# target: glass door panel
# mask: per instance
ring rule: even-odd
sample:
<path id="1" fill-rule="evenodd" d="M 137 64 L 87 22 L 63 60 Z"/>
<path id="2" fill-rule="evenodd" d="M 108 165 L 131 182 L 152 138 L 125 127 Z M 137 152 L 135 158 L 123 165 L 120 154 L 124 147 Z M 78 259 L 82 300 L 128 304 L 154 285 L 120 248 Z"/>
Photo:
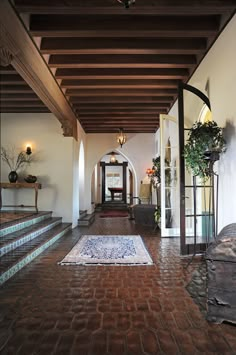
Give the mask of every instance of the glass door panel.
<path id="1" fill-rule="evenodd" d="M 185 167 L 185 163 L 183 154 L 185 145 L 188 138 L 188 133 L 193 124 L 200 119 L 203 106 L 207 104 L 210 107 L 209 99 L 197 89 L 185 84 L 181 84 L 179 90 L 179 133 L 180 165 L 180 194 L 181 202 L 180 206 L 181 252 L 183 254 L 191 254 L 200 253 L 206 250 L 206 248 L 213 237 L 214 231 L 214 203 L 212 181 L 203 182 L 198 176 L 193 176 Z"/>
<path id="2" fill-rule="evenodd" d="M 160 115 L 161 156 L 161 233 L 162 237 L 175 237 L 180 235 L 179 222 L 179 175 L 178 173 L 179 159 L 177 127 L 177 122 L 176 118 L 166 115 Z"/>

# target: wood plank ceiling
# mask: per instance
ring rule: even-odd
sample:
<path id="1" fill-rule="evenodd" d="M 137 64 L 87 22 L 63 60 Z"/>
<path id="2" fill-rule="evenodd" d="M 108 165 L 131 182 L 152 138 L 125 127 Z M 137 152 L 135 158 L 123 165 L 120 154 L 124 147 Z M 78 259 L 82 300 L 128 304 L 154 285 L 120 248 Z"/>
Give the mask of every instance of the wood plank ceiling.
<path id="1" fill-rule="evenodd" d="M 177 1 L 171 0 L 138 0 L 127 8 L 116 0 L 64 0 L 55 1 L 41 0 L 15 0 L 13 5 L 21 17 L 59 84 L 86 133 L 108 133 L 117 132 L 120 126 L 127 132 L 139 133 L 144 132 L 151 133 L 156 131 L 159 125 L 159 114 L 168 112 L 176 99 L 179 79 L 186 82 L 190 77 L 235 11 L 236 0 L 195 0 L 191 1 L 181 0 Z M 47 112 L 48 109 L 15 70 L 10 66 L 1 69 L 1 112 Z"/>

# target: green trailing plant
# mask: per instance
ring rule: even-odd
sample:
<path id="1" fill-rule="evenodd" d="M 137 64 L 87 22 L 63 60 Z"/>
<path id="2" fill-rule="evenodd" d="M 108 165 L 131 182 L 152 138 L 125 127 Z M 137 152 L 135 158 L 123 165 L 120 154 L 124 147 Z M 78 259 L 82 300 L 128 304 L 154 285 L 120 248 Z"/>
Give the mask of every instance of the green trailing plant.
<path id="1" fill-rule="evenodd" d="M 154 217 L 155 223 L 159 223 L 160 222 L 161 214 L 161 208 L 162 207 L 158 206 L 155 208 Z"/>
<path id="2" fill-rule="evenodd" d="M 33 159 L 32 155 L 29 155 L 22 151 L 20 153 L 16 154 L 15 152 L 15 148 L 7 149 L 3 147 L 1 147 L 1 157 L 2 161 L 6 163 L 10 169 L 10 171 L 14 171 L 16 172 L 21 168 L 22 168 L 26 165 L 30 164 L 31 163 Z"/>
<path id="3" fill-rule="evenodd" d="M 225 140 L 223 137 L 222 128 L 218 127 L 217 123 L 214 121 L 209 121 L 204 123 L 200 122 L 195 122 L 191 128 L 188 133 L 188 138 L 184 148 L 184 154 L 186 167 L 188 171 L 193 173 L 201 178 L 206 179 L 210 176 L 209 164 L 219 159 L 219 154 L 226 150 L 225 146 L 226 144 Z"/>

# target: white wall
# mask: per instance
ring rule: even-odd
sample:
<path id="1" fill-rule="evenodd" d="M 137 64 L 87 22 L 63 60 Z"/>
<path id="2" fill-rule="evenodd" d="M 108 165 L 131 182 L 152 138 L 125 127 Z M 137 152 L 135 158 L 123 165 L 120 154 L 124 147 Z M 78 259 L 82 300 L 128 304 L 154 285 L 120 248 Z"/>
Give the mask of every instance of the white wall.
<path id="1" fill-rule="evenodd" d="M 116 150 L 124 156 L 132 167 L 134 172 L 136 182 L 135 186 L 134 195 L 137 196 L 138 190 L 138 186 L 140 185 L 140 181 L 144 179 L 146 175 L 146 169 L 152 165 L 152 159 L 155 155 L 155 139 L 154 141 L 155 134 L 127 134 L 127 141 L 121 149 L 116 140 L 116 134 L 88 134 L 87 137 L 86 165 L 86 177 L 85 186 L 87 204 L 86 209 L 91 212 L 91 179 L 94 167 L 101 158 L 107 153 L 113 150 Z"/>
<path id="2" fill-rule="evenodd" d="M 212 108 L 213 118 L 224 131 L 224 135 L 227 142 L 227 152 L 222 155 L 218 165 L 219 181 L 219 230 L 226 225 L 230 223 L 236 222 L 236 160 L 235 156 L 236 148 L 236 105 L 235 101 L 236 97 L 236 42 L 235 38 L 236 30 L 236 15 L 235 15 L 210 50 L 188 83 L 205 92 L 206 81 L 209 80 L 210 88 L 210 94 L 209 96 Z M 169 113 L 174 116 L 177 109 L 177 102 Z"/>
<path id="3" fill-rule="evenodd" d="M 76 185 L 72 184 L 78 174 L 74 165 L 74 160 L 78 160 L 78 144 L 72 137 L 64 137 L 60 124 L 53 114 L 26 114 L 14 113 L 10 114 L 1 114 L 1 145 L 5 147 L 10 146 L 15 146 L 18 153 L 23 149 L 26 142 L 32 142 L 33 154 L 37 157 L 37 161 L 33 163 L 24 171 L 18 172 L 21 180 L 29 174 L 38 176 L 38 182 L 42 183 L 42 190 L 39 191 L 38 202 L 39 209 L 42 211 L 53 211 L 53 216 L 62 216 L 65 222 L 73 222 L 73 226 L 75 225 L 77 216 L 73 215 L 73 209 L 76 214 L 78 210 L 78 204 L 74 203 L 74 191 L 76 191 Z M 22 189 L 20 190 L 3 190 L 3 195 L 4 203 L 28 204 L 30 205 L 34 204 L 34 190 Z M 1 181 L 8 181 L 8 177 L 9 169 L 7 165 L 1 162 Z"/>

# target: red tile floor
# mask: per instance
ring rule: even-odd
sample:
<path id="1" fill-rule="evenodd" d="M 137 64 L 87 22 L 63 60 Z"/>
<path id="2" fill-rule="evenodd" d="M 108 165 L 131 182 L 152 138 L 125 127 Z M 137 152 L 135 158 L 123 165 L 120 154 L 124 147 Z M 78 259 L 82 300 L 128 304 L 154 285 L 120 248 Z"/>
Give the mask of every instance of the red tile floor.
<path id="1" fill-rule="evenodd" d="M 216 325 L 207 322 L 185 288 L 190 279 L 192 273 L 202 261 L 196 257 L 186 270 L 187 259 L 179 257 L 179 242 L 174 239 L 160 239 L 158 233 L 149 228 L 140 228 L 126 218 L 102 219 L 97 216 L 94 224 L 90 227 L 77 228 L 65 236 L 17 274 L 0 289 L 0 353 L 4 355 L 56 354 L 71 355 L 95 355 L 188 354 L 236 354 L 236 326 L 229 324 Z M 156 265 L 149 266 L 62 266 L 57 264 L 70 250 L 82 234 L 141 234 Z"/>

